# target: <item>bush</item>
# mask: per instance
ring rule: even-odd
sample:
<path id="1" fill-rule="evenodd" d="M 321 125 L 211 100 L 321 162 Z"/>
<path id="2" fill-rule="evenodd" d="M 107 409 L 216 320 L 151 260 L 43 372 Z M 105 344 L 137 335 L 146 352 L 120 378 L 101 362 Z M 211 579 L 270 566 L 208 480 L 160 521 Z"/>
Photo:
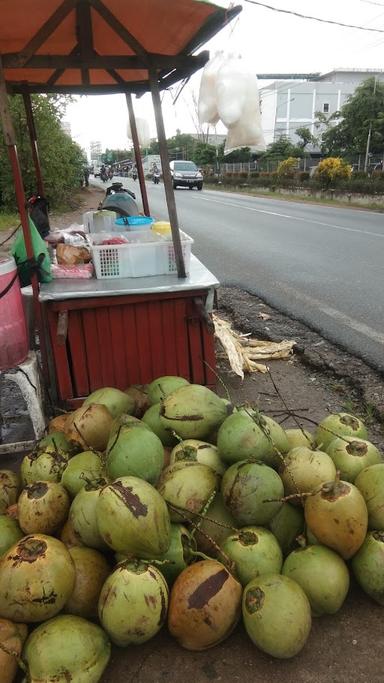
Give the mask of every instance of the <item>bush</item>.
<path id="1" fill-rule="evenodd" d="M 321 181 L 324 188 L 328 188 L 341 180 L 348 180 L 352 174 L 352 166 L 339 157 L 329 157 L 320 161 L 316 169 L 315 174 Z"/>
<path id="2" fill-rule="evenodd" d="M 298 159 L 294 157 L 289 157 L 284 160 L 279 162 L 277 169 L 277 175 L 280 177 L 293 177 L 298 165 Z"/>
<path id="3" fill-rule="evenodd" d="M 298 180 L 303 183 L 304 182 L 309 181 L 310 177 L 310 173 L 306 171 L 303 171 L 298 173 Z"/>

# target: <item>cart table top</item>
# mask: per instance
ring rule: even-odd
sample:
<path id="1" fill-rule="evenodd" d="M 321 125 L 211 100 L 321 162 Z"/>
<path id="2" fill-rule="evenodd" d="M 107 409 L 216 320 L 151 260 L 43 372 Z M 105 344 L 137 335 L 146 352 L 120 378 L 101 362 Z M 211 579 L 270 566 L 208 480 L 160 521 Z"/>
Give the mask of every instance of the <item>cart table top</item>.
<path id="1" fill-rule="evenodd" d="M 39 299 L 42 303 L 55 300 L 61 300 L 96 297 L 145 294 L 167 292 L 176 292 L 217 288 L 219 283 L 215 276 L 192 254 L 190 264 L 190 274 L 185 278 L 178 278 L 178 274 L 146 277 L 110 279 L 54 279 L 50 283 L 41 284 Z"/>

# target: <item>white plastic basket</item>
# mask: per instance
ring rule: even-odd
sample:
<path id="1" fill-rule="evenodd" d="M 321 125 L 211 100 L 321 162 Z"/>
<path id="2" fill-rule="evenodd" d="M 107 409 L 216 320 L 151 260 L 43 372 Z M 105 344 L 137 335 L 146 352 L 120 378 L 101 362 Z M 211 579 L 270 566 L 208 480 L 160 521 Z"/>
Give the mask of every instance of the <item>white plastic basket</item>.
<path id="1" fill-rule="evenodd" d="M 141 231 L 132 233 L 124 233 L 124 237 L 129 242 L 121 245 L 103 245 L 99 243 L 106 239 L 117 236 L 116 233 L 111 234 L 101 233 L 89 237 L 96 275 L 97 279 L 105 279 L 131 277 L 139 277 L 172 274 L 176 273 L 177 269 L 174 248 L 171 238 L 160 235 L 151 231 Z M 194 240 L 185 233 L 180 231 L 181 242 L 186 272 L 189 273 L 191 249 Z"/>

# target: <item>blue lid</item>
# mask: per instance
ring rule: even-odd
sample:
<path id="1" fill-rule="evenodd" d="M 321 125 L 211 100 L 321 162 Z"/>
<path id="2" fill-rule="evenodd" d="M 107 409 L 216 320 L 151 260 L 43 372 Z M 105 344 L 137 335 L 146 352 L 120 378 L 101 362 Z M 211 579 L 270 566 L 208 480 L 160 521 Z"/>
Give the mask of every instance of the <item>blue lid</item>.
<path id="1" fill-rule="evenodd" d="M 124 226 L 138 226 L 151 225 L 154 221 L 153 217 L 141 216 L 126 216 L 128 217 L 123 216 L 115 220 L 115 225 Z"/>

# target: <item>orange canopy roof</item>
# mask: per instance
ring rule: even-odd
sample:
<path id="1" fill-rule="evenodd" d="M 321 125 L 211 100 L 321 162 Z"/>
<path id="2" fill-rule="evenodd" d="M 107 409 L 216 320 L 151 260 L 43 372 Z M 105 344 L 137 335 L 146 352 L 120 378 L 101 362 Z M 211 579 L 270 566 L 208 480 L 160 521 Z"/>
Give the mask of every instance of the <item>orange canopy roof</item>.
<path id="1" fill-rule="evenodd" d="M 9 92 L 48 92 L 93 93 L 129 91 L 139 93 L 149 90 L 149 70 L 156 71 L 160 88 L 164 88 L 191 74 L 205 64 L 209 56 L 206 50 L 195 56 L 195 51 L 241 11 L 240 5 L 225 9 L 212 2 L 201 0 L 0 0 L 0 53 Z"/>

